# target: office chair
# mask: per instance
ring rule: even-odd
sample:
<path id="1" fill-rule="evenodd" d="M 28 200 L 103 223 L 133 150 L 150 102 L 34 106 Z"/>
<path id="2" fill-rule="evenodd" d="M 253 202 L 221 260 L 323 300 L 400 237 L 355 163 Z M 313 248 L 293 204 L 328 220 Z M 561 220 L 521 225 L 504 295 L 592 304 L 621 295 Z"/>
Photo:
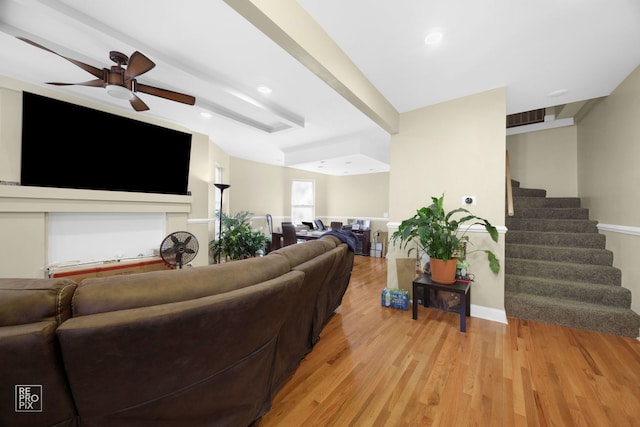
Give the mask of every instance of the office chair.
<path id="1" fill-rule="evenodd" d="M 313 222 L 308 222 L 302 221 L 302 225 L 307 226 L 309 230 L 314 230 L 314 226 Z"/>
<path id="2" fill-rule="evenodd" d="M 271 235 L 273 234 L 273 221 L 272 216 L 271 214 L 267 214 L 266 217 L 266 221 L 268 228 L 270 236 Z"/>
<path id="3" fill-rule="evenodd" d="M 331 230 L 341 230 L 342 228 L 343 223 L 341 222 L 336 221 L 332 221 L 331 224 Z"/>
<path id="4" fill-rule="evenodd" d="M 297 239 L 296 230 L 295 226 L 291 223 L 283 223 L 281 224 L 282 228 L 283 242 L 283 246 L 286 246 L 297 243 Z"/>

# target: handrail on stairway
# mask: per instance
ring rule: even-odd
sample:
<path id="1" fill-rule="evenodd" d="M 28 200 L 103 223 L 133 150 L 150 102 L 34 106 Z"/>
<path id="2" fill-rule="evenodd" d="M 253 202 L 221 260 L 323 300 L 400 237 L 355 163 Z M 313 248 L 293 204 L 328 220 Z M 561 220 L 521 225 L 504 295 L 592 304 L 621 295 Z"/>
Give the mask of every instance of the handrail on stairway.
<path id="1" fill-rule="evenodd" d="M 514 216 L 513 197 L 513 193 L 511 180 L 509 154 L 508 150 L 506 150 L 506 179 L 507 201 L 507 212 L 509 216 Z"/>

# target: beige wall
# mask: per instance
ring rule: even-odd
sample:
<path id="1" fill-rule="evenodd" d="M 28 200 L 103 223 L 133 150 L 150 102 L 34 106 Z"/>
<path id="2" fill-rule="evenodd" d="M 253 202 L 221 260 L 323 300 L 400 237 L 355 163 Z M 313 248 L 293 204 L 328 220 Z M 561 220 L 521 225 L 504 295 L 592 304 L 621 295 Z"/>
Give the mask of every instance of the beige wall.
<path id="1" fill-rule="evenodd" d="M 389 173 L 377 173 L 371 174 L 348 176 L 330 176 L 327 188 L 329 196 L 327 214 L 344 218 L 353 218 L 366 217 L 382 218 L 388 215 L 389 203 L 388 204 L 389 193 Z"/>
<path id="2" fill-rule="evenodd" d="M 511 169 L 511 178 L 520 182 L 521 187 L 545 189 L 548 197 L 576 197 L 578 193 L 577 176 L 578 171 L 577 156 L 577 125 L 507 136 L 507 147 L 509 154 Z"/>
<path id="3" fill-rule="evenodd" d="M 640 264 L 637 259 L 640 252 L 640 190 L 638 186 L 640 182 L 640 167 L 638 163 L 640 156 L 640 66 L 609 96 L 597 104 L 578 124 L 578 191 L 584 206 L 590 209 L 590 217 L 598 220 L 601 226 L 606 225 L 607 248 L 614 251 L 614 265 L 622 270 L 622 283 L 633 292 L 632 308 L 640 314 Z"/>
<path id="4" fill-rule="evenodd" d="M 229 212 L 234 214 L 240 211 L 248 211 L 254 214 L 253 228 L 266 232 L 266 224 L 262 217 L 268 213 L 274 217 L 274 228 L 278 227 L 280 222 L 290 220 L 291 184 L 294 179 L 309 179 L 314 181 L 316 193 L 316 217 L 329 220 L 333 219 L 345 222 L 349 218 L 362 218 L 371 220 L 371 230 L 385 231 L 387 220 L 384 216 L 388 209 L 388 173 L 382 173 L 348 176 L 334 176 L 263 164 L 238 158 L 232 157 L 230 163 L 230 180 L 232 187 L 228 190 L 229 196 Z"/>
<path id="5" fill-rule="evenodd" d="M 316 216 L 326 210 L 326 176 L 294 169 L 264 164 L 234 157 L 231 157 L 230 166 L 230 181 L 233 185 L 229 190 L 229 214 L 235 214 L 241 211 L 251 212 L 256 218 L 253 225 L 256 229 L 266 231 L 266 222 L 262 219 L 267 214 L 271 214 L 274 220 L 274 230 L 277 230 L 281 221 L 290 221 L 291 182 L 295 179 L 310 179 L 315 182 L 316 194 Z"/>
<path id="6" fill-rule="evenodd" d="M 390 233 L 394 231 L 393 224 L 413 215 L 417 209 L 431 203 L 431 196 L 445 195 L 445 209 L 450 210 L 462 205 L 461 200 L 463 195 L 473 195 L 477 197 L 477 205 L 468 209 L 476 215 L 487 219 L 496 226 L 504 228 L 505 192 L 505 139 L 506 91 L 502 88 L 401 114 L 400 132 L 391 139 L 391 166 L 389 192 Z M 491 274 L 485 262 L 471 258 L 472 272 L 477 276 L 473 288 L 472 304 L 496 311 L 487 316 L 504 317 L 504 268 L 498 276 Z M 387 285 L 407 289 L 411 288 L 411 283 L 397 283 L 394 258 L 403 256 L 391 247 Z M 504 235 L 500 235 L 500 243 L 486 243 L 494 251 L 504 267 Z M 483 233 L 472 233 L 471 240 L 479 246 L 489 236 Z M 480 315 L 477 309 L 473 316 Z"/>

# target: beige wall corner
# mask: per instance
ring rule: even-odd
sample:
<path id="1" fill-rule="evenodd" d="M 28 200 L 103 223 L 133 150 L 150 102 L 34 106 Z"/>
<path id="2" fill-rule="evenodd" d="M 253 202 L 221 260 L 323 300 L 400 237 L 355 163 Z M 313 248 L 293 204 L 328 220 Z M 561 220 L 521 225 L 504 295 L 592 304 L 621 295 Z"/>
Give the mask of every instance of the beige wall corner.
<path id="1" fill-rule="evenodd" d="M 431 197 L 445 194 L 445 210 L 463 206 L 461 201 L 464 194 L 477 196 L 477 205 L 468 208 L 475 215 L 486 218 L 495 226 L 504 228 L 505 204 L 505 170 L 506 132 L 505 128 L 506 90 L 501 88 L 402 114 L 400 133 L 392 136 L 389 193 L 390 223 L 399 222 L 413 215 L 416 210 L 431 203 Z M 496 275 L 485 269 L 485 262 L 472 262 L 472 271 L 476 276 L 471 303 L 500 311 L 504 311 L 504 273 Z M 491 241 L 490 246 L 504 267 L 504 237 L 496 244 Z M 388 274 L 388 284 L 397 280 L 390 262 Z M 485 233 L 472 233 L 471 240 L 489 238 Z M 395 256 L 391 250 L 388 258 Z"/>
<path id="2" fill-rule="evenodd" d="M 563 127 L 507 136 L 507 148 L 509 152 L 512 179 L 519 181 L 522 187 L 545 189 L 548 197 L 576 197 L 578 193 L 577 177 L 578 173 L 577 154 L 578 145 L 577 136 L 577 125 Z"/>
<path id="3" fill-rule="evenodd" d="M 632 307 L 635 312 L 640 313 L 640 265 L 637 261 L 640 247 L 640 190 L 637 186 L 640 181 L 640 169 L 637 162 L 640 157 L 640 145 L 637 140 L 640 133 L 640 67 L 638 67 L 615 89 L 613 93 L 595 105 L 578 123 L 578 188 L 583 207 L 589 208 L 591 218 L 597 220 L 600 225 L 607 224 L 606 247 L 614 252 L 614 266 L 622 270 L 622 285 L 632 291 Z"/>

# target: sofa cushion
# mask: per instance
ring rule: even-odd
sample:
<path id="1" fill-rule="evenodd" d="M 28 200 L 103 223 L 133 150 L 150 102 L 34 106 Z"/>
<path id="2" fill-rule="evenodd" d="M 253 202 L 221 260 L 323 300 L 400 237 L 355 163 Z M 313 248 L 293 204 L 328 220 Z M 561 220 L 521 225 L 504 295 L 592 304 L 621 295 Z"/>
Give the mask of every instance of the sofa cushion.
<path id="1" fill-rule="evenodd" d="M 78 286 L 73 299 L 73 317 L 92 314 L 189 300 L 231 291 L 272 279 L 290 271 L 288 262 L 284 259 L 265 257 L 260 257 L 206 266 L 135 274 L 86 279 Z"/>
<path id="2" fill-rule="evenodd" d="M 53 321 L 58 325 L 71 316 L 71 299 L 77 286 L 76 282 L 66 279 L 0 279 L 0 326 L 27 324 L 44 321 Z"/>

